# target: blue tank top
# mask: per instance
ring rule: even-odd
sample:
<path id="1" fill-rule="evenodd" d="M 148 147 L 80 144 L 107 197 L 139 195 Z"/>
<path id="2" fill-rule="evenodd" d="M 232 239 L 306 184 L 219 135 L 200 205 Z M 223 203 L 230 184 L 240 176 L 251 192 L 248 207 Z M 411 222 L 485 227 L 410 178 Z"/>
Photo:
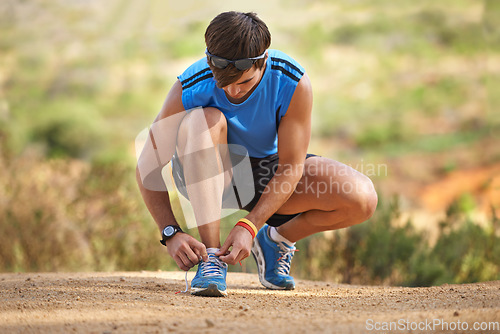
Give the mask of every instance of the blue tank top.
<path id="1" fill-rule="evenodd" d="M 227 121 L 228 127 L 228 143 L 241 145 L 245 147 L 251 157 L 261 158 L 277 153 L 277 133 L 280 120 L 286 113 L 296 87 L 304 72 L 303 67 L 283 52 L 276 50 L 268 50 L 269 57 L 266 64 L 266 69 L 260 83 L 248 98 L 240 104 L 231 103 L 227 98 L 223 89 L 217 87 L 216 82 L 205 58 L 200 59 L 192 65 L 178 77 L 182 87 L 182 103 L 186 110 L 198 107 L 215 107 L 223 113 Z"/>

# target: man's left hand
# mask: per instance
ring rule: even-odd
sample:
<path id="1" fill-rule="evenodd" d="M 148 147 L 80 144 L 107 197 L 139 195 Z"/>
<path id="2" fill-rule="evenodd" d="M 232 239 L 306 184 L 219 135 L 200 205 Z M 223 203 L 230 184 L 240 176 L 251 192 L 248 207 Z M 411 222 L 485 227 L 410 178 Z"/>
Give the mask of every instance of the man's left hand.
<path id="1" fill-rule="evenodd" d="M 222 261 L 229 264 L 234 265 L 238 263 L 242 260 L 249 256 L 251 251 L 253 238 L 249 231 L 243 227 L 239 226 L 235 226 L 231 231 L 229 235 L 220 249 L 215 255 L 219 257 Z M 228 250 L 232 247 L 231 251 Z"/>

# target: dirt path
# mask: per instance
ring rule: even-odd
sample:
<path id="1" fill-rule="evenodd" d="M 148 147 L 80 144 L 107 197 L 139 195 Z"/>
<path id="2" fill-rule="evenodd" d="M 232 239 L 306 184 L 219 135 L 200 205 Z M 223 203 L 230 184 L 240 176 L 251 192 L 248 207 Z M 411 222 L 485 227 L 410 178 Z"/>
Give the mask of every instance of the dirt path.
<path id="1" fill-rule="evenodd" d="M 203 298 L 175 292 L 184 289 L 184 274 L 180 272 L 116 272 L 112 273 L 60 273 L 0 274 L 0 333 L 36 333 L 40 332 L 61 333 L 169 333 L 257 333 L 272 332 L 295 333 L 336 333 L 387 332 L 383 326 L 390 326 L 393 321 L 399 326 L 399 332 L 500 333 L 499 328 L 473 331 L 474 322 L 500 322 L 500 281 L 462 285 L 449 285 L 427 288 L 380 287 L 356 286 L 299 280 L 295 291 L 273 291 L 262 288 L 256 275 L 228 273 L 229 298 Z M 445 324 L 436 321 L 447 322 L 450 330 L 442 330 Z M 494 324 L 483 323 L 483 329 Z M 468 331 L 458 331 L 468 325 Z M 414 330 L 419 326 L 427 331 Z M 195 272 L 189 272 L 190 279 Z"/>

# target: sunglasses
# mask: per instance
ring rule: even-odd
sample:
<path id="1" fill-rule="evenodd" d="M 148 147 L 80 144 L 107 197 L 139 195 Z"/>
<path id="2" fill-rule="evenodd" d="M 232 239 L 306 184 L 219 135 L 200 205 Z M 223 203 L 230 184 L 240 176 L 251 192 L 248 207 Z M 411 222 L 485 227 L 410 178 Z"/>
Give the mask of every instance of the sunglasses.
<path id="1" fill-rule="evenodd" d="M 225 69 L 231 62 L 238 70 L 242 71 L 251 68 L 256 61 L 265 57 L 266 51 L 261 55 L 257 57 L 250 58 L 246 58 L 235 60 L 230 60 L 220 57 L 213 55 L 206 49 L 205 54 L 208 56 L 209 60 L 213 66 L 220 69 Z"/>

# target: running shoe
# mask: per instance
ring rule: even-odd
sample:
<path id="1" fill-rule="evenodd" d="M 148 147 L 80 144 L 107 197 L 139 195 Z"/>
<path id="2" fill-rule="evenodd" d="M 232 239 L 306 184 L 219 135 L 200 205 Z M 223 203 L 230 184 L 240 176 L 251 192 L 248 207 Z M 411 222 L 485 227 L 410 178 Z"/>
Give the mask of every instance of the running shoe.
<path id="1" fill-rule="evenodd" d="M 259 279 L 262 285 L 269 289 L 282 290 L 293 290 L 295 287 L 295 283 L 293 277 L 289 275 L 291 262 L 294 254 L 296 250 L 295 246 L 289 246 L 282 242 L 277 243 L 272 240 L 269 235 L 269 226 L 265 225 L 258 233 L 254 241 L 252 249 L 252 253 L 256 261 L 259 275 Z"/>
<path id="2" fill-rule="evenodd" d="M 191 283 L 191 294 L 198 296 L 215 297 L 220 297 L 227 296 L 226 278 L 228 265 L 219 259 L 219 257 L 209 252 L 208 255 L 208 259 L 206 262 L 202 261 L 198 264 L 197 272 Z"/>

